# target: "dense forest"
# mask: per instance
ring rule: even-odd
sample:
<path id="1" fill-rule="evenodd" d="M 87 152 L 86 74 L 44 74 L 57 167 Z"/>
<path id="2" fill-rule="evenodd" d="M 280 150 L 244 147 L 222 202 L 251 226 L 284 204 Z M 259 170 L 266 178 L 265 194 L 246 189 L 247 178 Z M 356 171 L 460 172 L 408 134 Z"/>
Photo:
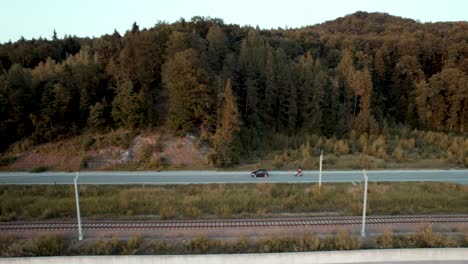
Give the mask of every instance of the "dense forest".
<path id="1" fill-rule="evenodd" d="M 318 25 L 294 29 L 277 29 L 265 30 L 248 26 L 226 24 L 220 19 L 194 17 L 189 21 L 181 19 L 171 24 L 160 22 L 150 29 L 140 29 L 136 22 L 123 36 L 118 32 L 96 38 L 78 38 L 70 35 L 58 40 L 55 32 L 50 40 L 41 38 L 0 44 L 0 150 L 5 150 L 13 142 L 29 137 L 36 144 L 80 134 L 86 131 L 104 131 L 118 126 L 130 129 L 163 128 L 179 137 L 192 132 L 215 148 L 219 165 L 226 166 L 237 163 L 241 154 L 261 149 L 263 142 L 278 134 L 288 135 L 311 134 L 337 138 L 349 137 L 350 133 L 379 135 L 385 129 L 398 127 L 454 133 L 465 133 L 468 120 L 468 22 L 422 23 L 382 13 L 357 13 Z"/>

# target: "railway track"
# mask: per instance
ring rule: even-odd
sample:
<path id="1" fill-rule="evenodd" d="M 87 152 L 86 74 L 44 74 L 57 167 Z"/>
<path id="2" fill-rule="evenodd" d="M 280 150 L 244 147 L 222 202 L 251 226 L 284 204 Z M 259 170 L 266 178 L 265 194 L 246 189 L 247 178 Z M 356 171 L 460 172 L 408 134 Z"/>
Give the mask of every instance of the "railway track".
<path id="1" fill-rule="evenodd" d="M 86 230 L 154 230 L 193 229 L 225 229 L 248 228 L 301 227 L 343 226 L 356 225 L 361 225 L 362 217 L 307 217 L 293 218 L 249 219 L 211 220 L 172 220 L 150 221 L 83 221 L 82 228 Z M 420 215 L 416 216 L 368 216 L 366 219 L 366 225 L 391 225 L 414 224 L 428 224 L 461 223 L 468 224 L 468 215 Z M 77 229 L 77 223 L 62 221 L 64 222 L 0 222 L 0 232 L 18 232 L 31 231 L 60 230 L 64 231 Z"/>

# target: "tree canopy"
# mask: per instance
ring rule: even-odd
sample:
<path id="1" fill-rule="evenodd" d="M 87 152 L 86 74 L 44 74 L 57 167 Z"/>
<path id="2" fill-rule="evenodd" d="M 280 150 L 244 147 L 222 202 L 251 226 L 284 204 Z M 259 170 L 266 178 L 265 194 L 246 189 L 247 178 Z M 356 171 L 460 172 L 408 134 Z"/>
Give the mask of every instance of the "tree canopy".
<path id="1" fill-rule="evenodd" d="M 299 133 L 311 133 L 337 137 L 347 136 L 352 130 L 362 133 L 377 134 L 385 126 L 403 125 L 412 128 L 464 133 L 468 119 L 468 44 L 468 22 L 424 23 L 380 13 L 357 13 L 318 25 L 294 29 L 276 29 L 268 30 L 225 23 L 220 19 L 196 17 L 189 21 L 182 19 L 172 24 L 160 23 L 149 29 L 141 29 L 135 22 L 123 36 L 118 32 L 92 39 L 69 36 L 59 40 L 54 32 L 52 40 L 42 39 L 22 40 L 0 44 L 0 149 L 3 150 L 14 141 L 29 137 L 36 143 L 45 142 L 82 132 L 87 129 L 103 130 L 120 126 L 129 128 L 166 127 L 176 135 L 183 135 L 188 132 L 199 133 L 201 138 L 213 144 L 220 154 L 222 163 L 229 164 L 236 162 L 239 152 L 259 149 L 262 139 L 274 133 L 292 135 Z"/>

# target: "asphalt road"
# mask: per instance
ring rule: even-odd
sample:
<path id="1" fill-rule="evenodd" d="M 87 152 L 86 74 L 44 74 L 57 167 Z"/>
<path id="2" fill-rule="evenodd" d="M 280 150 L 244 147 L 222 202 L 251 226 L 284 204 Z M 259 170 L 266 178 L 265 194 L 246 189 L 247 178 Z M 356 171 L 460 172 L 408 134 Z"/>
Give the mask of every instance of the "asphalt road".
<path id="1" fill-rule="evenodd" d="M 166 171 L 156 172 L 152 171 L 112 172 L 79 172 L 79 184 L 154 184 L 158 185 L 171 184 L 199 184 L 222 183 L 257 183 L 261 182 L 276 183 L 314 183 L 319 181 L 319 171 L 304 171 L 303 177 L 294 177 L 294 171 L 270 171 L 270 177 L 266 178 L 254 178 L 250 177 L 250 172 L 244 171 L 229 172 L 223 171 Z M 468 170 L 373 170 L 366 172 L 370 182 L 417 182 L 421 181 L 442 182 L 447 182 L 464 184 L 468 184 Z M 25 185 L 34 184 L 73 184 L 74 172 L 47 172 L 39 173 L 17 172 L 0 172 L 0 184 L 21 184 Z M 322 182 L 358 182 L 363 180 L 363 171 L 322 171 Z"/>

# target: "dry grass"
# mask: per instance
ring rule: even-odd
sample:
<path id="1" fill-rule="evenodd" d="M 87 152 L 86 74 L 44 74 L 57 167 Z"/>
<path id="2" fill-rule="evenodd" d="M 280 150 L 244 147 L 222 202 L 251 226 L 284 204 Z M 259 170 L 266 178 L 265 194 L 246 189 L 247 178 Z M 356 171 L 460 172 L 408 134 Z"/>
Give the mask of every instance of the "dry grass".
<path id="1" fill-rule="evenodd" d="M 35 239 L 22 239 L 11 236 L 0 236 L 0 257 L 38 256 L 83 255 L 124 255 L 147 254 L 155 255 L 174 254 L 193 254 L 250 253 L 302 252 L 312 251 L 344 250 L 394 248 L 428 248 L 463 247 L 467 245 L 468 238 L 453 237 L 448 235 L 434 234 L 430 228 L 426 227 L 418 233 L 407 235 L 398 235 L 388 231 L 379 236 L 370 237 L 363 240 L 356 235 L 346 231 L 340 231 L 336 235 L 320 236 L 313 236 L 306 232 L 300 237 L 273 237 L 266 239 L 248 239 L 240 237 L 236 240 L 226 240 L 212 239 L 205 236 L 196 237 L 190 240 L 171 242 L 155 239 L 143 239 L 139 235 L 126 239 L 120 239 L 116 237 L 104 238 L 94 241 L 78 242 L 74 240 L 67 241 L 61 236 L 46 236 Z"/>
<path id="2" fill-rule="evenodd" d="M 142 170 L 152 169 L 159 170 L 164 169 L 207 168 L 205 155 L 209 152 L 209 148 L 201 143 L 197 138 L 188 136 L 184 138 L 175 138 L 162 131 L 148 131 L 136 136 L 131 131 L 120 129 L 102 134 L 85 134 L 56 142 L 33 146 L 26 141 L 15 143 L 2 157 L 3 161 L 0 165 L 1 170 L 24 170 L 29 171 L 37 167 L 46 167 L 51 170 L 67 171 L 81 169 L 106 170 L 131 170 L 135 169 Z"/>
<path id="3" fill-rule="evenodd" d="M 372 135 L 351 133 L 349 138 L 337 139 L 314 135 L 304 135 L 288 136 L 275 134 L 264 139 L 261 151 L 251 151 L 247 149 L 242 155 L 243 160 L 238 166 L 229 169 L 242 170 L 251 170 L 261 168 L 286 170 L 294 169 L 300 166 L 304 169 L 318 169 L 320 151 L 325 150 L 323 169 L 365 169 L 408 168 L 460 168 L 468 166 L 468 152 L 463 150 L 468 148 L 468 140 L 465 135 L 458 135 L 402 129 L 401 131 L 392 131 L 393 134 L 376 136 Z M 35 146 L 27 139 L 13 144 L 9 151 L 3 154 L 0 161 L 0 168 L 4 170 L 28 170 L 42 166 L 54 170 L 74 170 L 80 167 L 97 170 L 157 170 L 204 169 L 212 167 L 208 157 L 213 150 L 198 138 L 191 135 L 181 138 L 171 137 L 167 131 L 159 130 L 142 132 L 138 135 L 131 131 L 119 129 L 102 134 L 94 134 L 86 133 L 79 136 L 56 142 Z"/>
<path id="4" fill-rule="evenodd" d="M 100 186 L 84 185 L 80 187 L 82 214 L 86 218 L 96 218 L 103 217 L 121 219 L 140 216 L 167 219 L 188 219 L 277 216 L 285 214 L 323 214 L 360 215 L 362 211 L 362 188 L 348 184 L 327 184 L 319 188 L 313 184 L 214 184 L 210 185 L 145 186 L 138 185 L 128 186 Z M 466 213 L 468 202 L 468 186 L 443 183 L 369 183 L 368 209 L 369 215 L 390 214 L 458 213 Z M 73 186 L 0 186 L 0 220 L 22 220 L 69 217 L 75 216 Z"/>

